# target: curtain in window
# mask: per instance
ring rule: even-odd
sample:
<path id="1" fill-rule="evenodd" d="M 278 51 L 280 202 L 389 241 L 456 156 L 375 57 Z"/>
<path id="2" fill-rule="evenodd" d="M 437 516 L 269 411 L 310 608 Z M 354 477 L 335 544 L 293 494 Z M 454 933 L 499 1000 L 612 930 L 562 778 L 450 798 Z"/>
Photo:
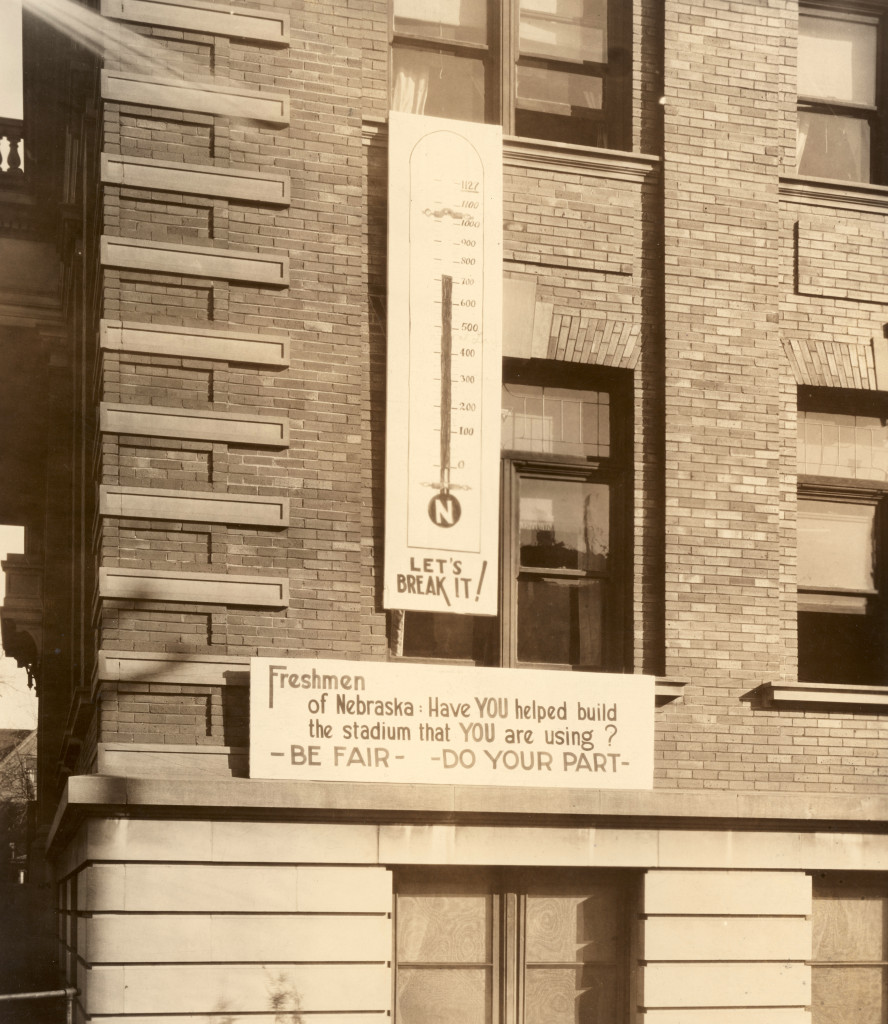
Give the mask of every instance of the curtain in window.
<path id="1" fill-rule="evenodd" d="M 798 173 L 802 163 L 803 156 L 808 139 L 809 129 L 809 125 L 807 120 L 803 118 L 799 118 L 797 129 L 796 164 L 796 172 Z"/>
<path id="2" fill-rule="evenodd" d="M 422 115 L 425 111 L 428 99 L 429 83 L 428 57 L 408 50 L 399 52 L 394 82 L 392 108 L 398 111 Z"/>

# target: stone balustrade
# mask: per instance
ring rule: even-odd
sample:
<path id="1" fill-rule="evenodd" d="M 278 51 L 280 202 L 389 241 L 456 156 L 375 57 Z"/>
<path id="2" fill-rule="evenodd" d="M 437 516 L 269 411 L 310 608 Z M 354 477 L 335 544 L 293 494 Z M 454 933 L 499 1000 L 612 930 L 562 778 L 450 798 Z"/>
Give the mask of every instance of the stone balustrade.
<path id="1" fill-rule="evenodd" d="M 24 152 L 23 121 L 0 117 L 0 187 L 16 186 L 24 181 Z"/>

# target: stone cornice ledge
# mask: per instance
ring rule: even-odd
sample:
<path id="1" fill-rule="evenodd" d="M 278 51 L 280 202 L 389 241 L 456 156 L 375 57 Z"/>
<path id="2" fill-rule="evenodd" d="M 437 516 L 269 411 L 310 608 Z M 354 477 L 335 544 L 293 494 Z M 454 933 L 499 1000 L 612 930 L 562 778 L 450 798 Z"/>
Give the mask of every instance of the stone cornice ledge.
<path id="1" fill-rule="evenodd" d="M 823 207 L 839 210 L 850 210 L 860 212 L 888 213 L 888 186 L 880 186 L 867 183 L 859 183 L 802 177 L 781 177 L 779 191 L 781 200 L 797 204 Z"/>
<path id="2" fill-rule="evenodd" d="M 112 517 L 246 525 L 270 528 L 284 528 L 289 520 L 289 501 L 285 498 L 212 491 L 184 491 L 112 485 L 101 485 L 99 489 L 99 515 Z"/>
<path id="3" fill-rule="evenodd" d="M 289 580 L 284 577 L 274 577 L 166 571 L 132 568 L 100 567 L 98 574 L 98 596 L 102 599 L 196 603 L 201 604 L 270 608 L 285 608 L 289 602 Z"/>
<path id="4" fill-rule="evenodd" d="M 256 446 L 281 449 L 289 447 L 289 423 L 288 419 L 237 413 L 225 413 L 199 409 L 188 409 L 171 407 L 130 405 L 126 403 L 101 402 L 99 406 L 99 428 L 102 433 L 115 433 L 133 436 L 164 437 Z"/>
<path id="5" fill-rule="evenodd" d="M 168 813 L 185 809 L 196 815 L 234 813 L 275 819 L 283 815 L 301 819 L 399 821 L 446 816 L 448 822 L 487 820 L 539 828 L 567 818 L 583 819 L 584 828 L 611 823 L 621 827 L 679 827 L 738 828 L 821 830 L 829 823 L 845 823 L 850 832 L 884 832 L 888 821 L 888 796 L 810 793 L 650 790 L 605 791 L 574 789 L 310 782 L 228 779 L 147 778 L 90 775 L 69 777 L 50 832 L 50 842 L 85 815 L 112 813 Z"/>
<path id="6" fill-rule="evenodd" d="M 101 14 L 108 18 L 226 36 L 233 38 L 253 40 L 273 45 L 286 45 L 289 38 L 289 15 L 270 11 L 245 8 L 234 9 L 226 5 L 198 0 L 101 0 Z"/>
<path id="7" fill-rule="evenodd" d="M 100 650 L 94 670 L 91 691 L 93 701 L 102 688 L 107 685 L 114 687 L 119 683 L 144 686 L 149 690 L 156 685 L 181 687 L 200 686 L 249 686 L 250 660 L 248 656 L 237 656 L 184 653 Z"/>
<path id="8" fill-rule="evenodd" d="M 504 136 L 503 143 L 504 150 L 503 161 L 505 167 L 521 167 L 534 169 L 561 170 L 614 180 L 641 181 L 661 162 L 659 156 L 616 150 L 611 150 L 518 137 Z M 363 141 L 367 144 L 378 138 L 385 138 L 387 134 L 387 121 L 381 118 L 366 118 L 362 125 Z"/>
<path id="9" fill-rule="evenodd" d="M 101 153 L 101 178 L 103 182 L 127 187 L 242 200 L 259 204 L 286 206 L 290 201 L 290 180 L 287 176 L 265 174 L 257 171 L 207 165 L 169 162 L 134 156 Z"/>
<path id="10" fill-rule="evenodd" d="M 289 283 L 289 256 L 229 249 L 220 247 L 160 242 L 124 237 L 102 235 L 99 240 L 99 256 L 101 265 L 105 267 L 245 282 L 276 287 L 286 287 Z"/>
<path id="11" fill-rule="evenodd" d="M 259 121 L 272 126 L 281 127 L 288 125 L 290 120 L 289 99 L 288 94 L 247 89 L 237 82 L 209 79 L 196 82 L 177 79 L 159 79 L 152 75 L 141 75 L 130 72 L 102 70 L 100 74 L 102 99 L 109 101 Z"/>
<path id="12" fill-rule="evenodd" d="M 100 323 L 100 347 L 105 350 L 175 356 L 190 359 L 222 360 L 230 363 L 283 368 L 290 365 L 290 344 L 287 335 L 275 335 L 265 331 L 261 334 L 223 331 L 203 327 L 193 328 L 157 323 L 126 322 L 102 319 Z"/>

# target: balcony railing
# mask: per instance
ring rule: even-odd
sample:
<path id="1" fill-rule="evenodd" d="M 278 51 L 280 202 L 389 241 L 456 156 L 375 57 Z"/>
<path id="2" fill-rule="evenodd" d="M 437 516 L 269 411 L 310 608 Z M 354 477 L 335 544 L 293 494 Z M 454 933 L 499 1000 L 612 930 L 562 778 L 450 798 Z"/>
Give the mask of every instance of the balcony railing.
<path id="1" fill-rule="evenodd" d="M 23 121 L 0 117 L 0 187 L 20 187 L 24 182 L 24 154 Z"/>

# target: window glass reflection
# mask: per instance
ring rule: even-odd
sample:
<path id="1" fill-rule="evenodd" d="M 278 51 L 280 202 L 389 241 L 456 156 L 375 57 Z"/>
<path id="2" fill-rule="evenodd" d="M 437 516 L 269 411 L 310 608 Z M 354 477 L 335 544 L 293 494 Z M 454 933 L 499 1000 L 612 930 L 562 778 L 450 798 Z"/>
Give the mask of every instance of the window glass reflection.
<path id="1" fill-rule="evenodd" d="M 474 122 L 483 122 L 485 118 L 485 89 L 484 62 L 479 59 L 433 51 L 425 51 L 408 47 L 398 47 L 393 52 L 393 82 L 392 109 L 403 112 L 458 119 Z"/>
<path id="2" fill-rule="evenodd" d="M 607 457 L 610 453 L 610 396 L 605 392 L 584 391 L 528 385 L 508 384 L 503 387 L 502 402 L 502 449 L 548 454 L 587 457 Z"/>
<path id="3" fill-rule="evenodd" d="M 877 29 L 876 23 L 823 17 L 802 14 L 799 19 L 798 82 L 799 96 L 803 98 L 874 106 L 876 99 Z"/>
<path id="4" fill-rule="evenodd" d="M 871 176 L 870 124 L 860 117 L 843 116 L 800 110 L 798 114 L 797 174 L 830 179 L 867 182 Z"/>
<path id="5" fill-rule="evenodd" d="M 874 533 L 875 505 L 868 504 L 800 499 L 798 514 L 798 582 L 800 587 L 816 587 L 840 590 L 869 591 L 874 588 Z"/>
<path id="6" fill-rule="evenodd" d="M 487 39 L 487 0 L 394 0 L 394 27 L 396 32 L 420 35 L 425 38 L 484 44 Z"/>
<path id="7" fill-rule="evenodd" d="M 520 0 L 519 41 L 521 53 L 532 55 L 579 62 L 584 61 L 603 63 L 607 60 L 607 0 Z"/>
<path id="8" fill-rule="evenodd" d="M 564 568 L 585 571 L 604 571 L 607 567 L 609 544 L 609 489 L 606 485 L 577 480 L 554 480 L 523 477 L 520 482 L 519 514 L 520 566 L 531 568 Z"/>

